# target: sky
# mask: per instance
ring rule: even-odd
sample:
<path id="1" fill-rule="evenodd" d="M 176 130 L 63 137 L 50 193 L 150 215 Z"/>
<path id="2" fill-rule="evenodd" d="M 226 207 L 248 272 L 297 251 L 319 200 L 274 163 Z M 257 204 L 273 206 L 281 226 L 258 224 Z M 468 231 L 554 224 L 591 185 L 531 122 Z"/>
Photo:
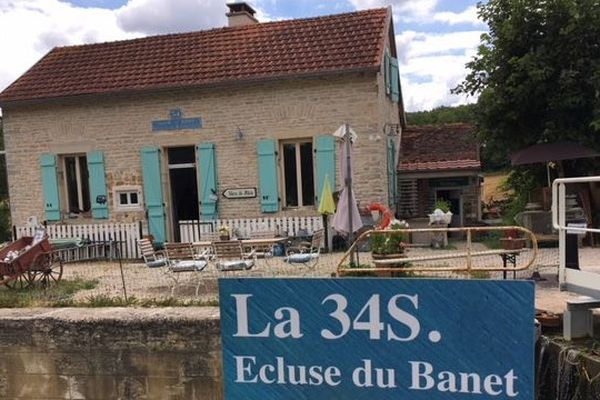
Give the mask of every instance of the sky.
<path id="1" fill-rule="evenodd" d="M 8 86 L 54 47 L 126 39 L 175 32 L 186 32 L 226 26 L 226 0 L 0 0 L 0 91 Z M 473 58 L 482 33 L 488 28 L 476 18 L 476 0 L 247 0 L 257 11 L 257 17 L 261 22 L 326 15 L 387 6 L 392 6 L 403 96 L 406 111 L 420 111 L 442 106 L 454 106 L 476 101 L 473 97 L 451 95 L 450 90 L 463 80 L 467 72 L 465 64 Z"/>

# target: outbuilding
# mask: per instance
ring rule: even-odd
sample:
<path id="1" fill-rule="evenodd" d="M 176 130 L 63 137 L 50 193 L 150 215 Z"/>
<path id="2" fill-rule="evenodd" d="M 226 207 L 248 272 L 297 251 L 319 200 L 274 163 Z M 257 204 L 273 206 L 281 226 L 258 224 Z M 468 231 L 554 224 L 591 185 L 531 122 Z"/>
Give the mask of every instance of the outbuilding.
<path id="1" fill-rule="evenodd" d="M 481 173 L 480 146 L 475 135 L 473 126 L 465 123 L 419 126 L 408 126 L 402 136 L 400 156 L 398 167 L 398 184 L 400 193 L 397 206 L 399 216 L 410 221 L 412 228 L 425 228 L 429 222 L 428 214 L 433 212 L 436 202 L 443 201 L 448 203 L 453 214 L 451 226 L 456 227 L 478 224 L 481 220 L 481 183 L 483 179 Z"/>

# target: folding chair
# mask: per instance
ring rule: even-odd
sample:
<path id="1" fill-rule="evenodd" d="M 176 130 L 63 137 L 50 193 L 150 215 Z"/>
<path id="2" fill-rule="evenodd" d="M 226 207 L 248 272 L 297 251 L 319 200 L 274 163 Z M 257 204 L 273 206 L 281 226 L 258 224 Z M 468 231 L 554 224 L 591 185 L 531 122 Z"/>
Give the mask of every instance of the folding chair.
<path id="1" fill-rule="evenodd" d="M 212 246 L 215 258 L 215 264 L 218 271 L 241 271 L 250 269 L 255 265 L 256 257 L 254 250 L 249 253 L 244 253 L 241 241 L 237 240 L 233 240 L 231 241 L 216 241 L 212 243 Z"/>
<path id="2" fill-rule="evenodd" d="M 206 267 L 208 262 L 204 260 L 195 260 L 191 259 L 185 260 L 178 260 L 172 257 L 178 257 L 187 258 L 187 254 L 192 255 L 192 249 L 190 244 L 178 244 L 172 243 L 166 244 L 166 251 L 155 251 L 149 239 L 139 239 L 138 245 L 146 266 L 150 268 L 161 268 L 161 271 L 173 282 L 170 286 L 172 297 L 176 289 L 180 283 L 180 273 L 185 272 L 202 272 Z M 195 293 L 197 297 L 199 291 L 200 281 L 197 281 L 195 289 Z M 169 256 L 169 248 L 171 249 L 171 257 Z"/>
<path id="3" fill-rule="evenodd" d="M 285 261 L 291 264 L 296 263 L 306 264 L 309 267 L 315 267 L 320 256 L 320 251 L 324 237 L 324 232 L 322 229 L 314 232 L 310 242 L 303 242 L 296 246 L 287 247 Z"/>
<path id="4" fill-rule="evenodd" d="M 137 240 L 137 244 L 143 259 L 146 266 L 150 268 L 154 268 L 165 267 L 169 265 L 169 261 L 167 256 L 165 252 L 161 251 L 155 251 L 150 239 L 144 238 Z"/>
<path id="5" fill-rule="evenodd" d="M 248 253 L 254 252 L 257 259 L 263 259 L 266 265 L 269 266 L 269 261 L 273 258 L 274 252 L 274 243 L 266 243 L 262 244 L 254 244 L 244 245 L 244 250 Z M 272 230 L 259 230 L 251 233 L 251 239 L 274 239 L 276 235 L 276 232 Z"/>

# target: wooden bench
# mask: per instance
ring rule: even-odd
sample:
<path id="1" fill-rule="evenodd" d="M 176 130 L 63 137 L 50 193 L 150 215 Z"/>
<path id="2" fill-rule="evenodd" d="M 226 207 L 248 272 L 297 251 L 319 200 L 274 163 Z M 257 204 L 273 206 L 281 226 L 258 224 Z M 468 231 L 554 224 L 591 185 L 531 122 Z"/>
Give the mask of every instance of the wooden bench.
<path id="1" fill-rule="evenodd" d="M 567 307 L 563 317 L 563 335 L 566 341 L 578 338 L 591 337 L 593 338 L 593 309 L 600 308 L 600 299 L 591 298 L 587 298 L 567 299 Z"/>

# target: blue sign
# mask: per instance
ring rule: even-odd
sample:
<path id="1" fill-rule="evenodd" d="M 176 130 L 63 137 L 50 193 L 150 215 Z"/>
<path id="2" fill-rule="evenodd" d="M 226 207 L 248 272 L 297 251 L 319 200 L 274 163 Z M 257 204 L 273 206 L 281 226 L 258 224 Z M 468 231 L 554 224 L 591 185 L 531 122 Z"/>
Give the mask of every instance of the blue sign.
<path id="1" fill-rule="evenodd" d="M 152 121 L 152 131 L 167 131 L 187 129 L 198 129 L 202 128 L 202 118 L 183 118 L 183 112 L 179 109 L 175 109 L 170 111 L 170 120 L 162 120 Z"/>
<path id="2" fill-rule="evenodd" d="M 226 400 L 307 399 L 323 400 L 346 399 L 408 399 L 412 400 L 459 399 L 534 399 L 534 284 L 527 281 L 500 281 L 342 278 L 338 279 L 219 279 L 225 391 Z"/>

